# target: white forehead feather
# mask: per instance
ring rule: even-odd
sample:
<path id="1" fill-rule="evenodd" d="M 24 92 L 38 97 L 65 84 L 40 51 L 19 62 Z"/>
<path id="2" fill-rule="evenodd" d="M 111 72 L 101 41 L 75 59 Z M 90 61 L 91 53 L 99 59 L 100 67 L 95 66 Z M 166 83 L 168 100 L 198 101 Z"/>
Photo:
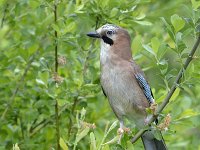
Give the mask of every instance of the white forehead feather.
<path id="1" fill-rule="evenodd" d="M 106 29 L 110 30 L 119 29 L 119 27 L 115 25 L 111 24 L 106 24 L 102 26 L 102 29 Z"/>
<path id="2" fill-rule="evenodd" d="M 114 30 L 114 31 L 120 28 L 121 27 L 111 24 L 106 24 L 104 25 L 97 30 L 98 34 L 99 33 L 105 30 Z"/>

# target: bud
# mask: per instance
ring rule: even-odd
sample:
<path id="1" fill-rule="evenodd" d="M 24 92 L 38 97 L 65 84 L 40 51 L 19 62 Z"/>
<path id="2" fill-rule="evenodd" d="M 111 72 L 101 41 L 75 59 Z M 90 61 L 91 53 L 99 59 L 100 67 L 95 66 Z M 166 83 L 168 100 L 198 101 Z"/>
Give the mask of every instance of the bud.
<path id="1" fill-rule="evenodd" d="M 157 126 L 159 130 L 166 130 L 164 131 L 168 130 L 169 124 L 170 126 L 171 118 L 170 114 L 168 114 L 164 119 L 163 123 L 162 123 Z"/>
<path id="2" fill-rule="evenodd" d="M 63 56 L 59 56 L 58 59 L 58 64 L 63 65 L 67 64 L 66 63 L 66 58 Z"/>
<path id="3" fill-rule="evenodd" d="M 93 122 L 92 124 L 90 123 L 85 122 L 81 122 L 81 124 L 83 128 L 87 127 L 91 129 L 95 129 L 96 127 L 96 126 Z"/>
<path id="4" fill-rule="evenodd" d="M 57 83 L 62 83 L 64 79 L 64 78 L 58 75 L 58 73 L 54 73 L 53 76 L 53 80 Z"/>

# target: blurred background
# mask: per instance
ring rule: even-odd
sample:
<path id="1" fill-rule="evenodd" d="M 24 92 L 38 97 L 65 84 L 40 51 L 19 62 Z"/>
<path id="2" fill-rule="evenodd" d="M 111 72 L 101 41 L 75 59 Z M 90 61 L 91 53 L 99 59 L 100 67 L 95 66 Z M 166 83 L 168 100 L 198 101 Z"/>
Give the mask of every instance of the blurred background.
<path id="1" fill-rule="evenodd" d="M 142 143 L 139 139 L 133 146 L 130 142 L 130 137 L 137 133 L 137 129 L 132 129 L 131 135 L 125 135 L 121 146 L 116 144 L 117 130 L 119 126 L 106 98 L 102 93 L 99 81 L 100 73 L 99 60 L 100 46 L 99 41 L 87 37 L 86 33 L 94 30 L 106 23 L 116 24 L 128 30 L 132 38 L 132 51 L 134 60 L 138 63 L 145 72 L 151 86 L 155 98 L 158 105 L 162 102 L 174 81 L 179 69 L 183 66 L 184 62 L 193 46 L 200 31 L 199 21 L 200 13 L 199 8 L 200 2 L 195 0 L 164 0 L 160 1 L 154 0 L 60 0 L 0 0 L 0 149 L 27 149 L 31 150 L 40 149 L 72 149 L 89 150 L 135 149 L 143 149 Z M 180 83 L 170 102 L 160 116 L 161 122 L 167 114 L 171 114 L 171 122 L 167 130 L 162 132 L 169 150 L 180 150 L 200 149 L 199 141 L 200 137 L 200 88 L 199 83 L 200 73 L 199 48 L 192 62 L 184 73 Z"/>

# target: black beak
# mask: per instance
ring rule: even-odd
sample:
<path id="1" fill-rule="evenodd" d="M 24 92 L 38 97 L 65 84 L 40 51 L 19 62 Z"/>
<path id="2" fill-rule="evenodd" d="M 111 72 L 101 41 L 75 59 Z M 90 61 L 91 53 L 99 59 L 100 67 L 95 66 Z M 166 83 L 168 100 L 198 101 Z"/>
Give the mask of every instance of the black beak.
<path id="1" fill-rule="evenodd" d="M 100 35 L 96 32 L 90 32 L 86 34 L 88 35 L 87 36 L 95 38 L 100 38 Z"/>

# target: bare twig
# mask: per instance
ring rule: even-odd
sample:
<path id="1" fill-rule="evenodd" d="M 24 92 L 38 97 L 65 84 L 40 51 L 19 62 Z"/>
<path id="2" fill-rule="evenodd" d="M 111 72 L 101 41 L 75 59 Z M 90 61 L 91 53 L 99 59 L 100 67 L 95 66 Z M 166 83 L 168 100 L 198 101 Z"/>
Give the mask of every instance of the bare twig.
<path id="1" fill-rule="evenodd" d="M 31 133 L 30 131 L 30 137 L 34 136 L 37 132 L 38 134 L 38 130 L 39 131 L 51 122 L 53 121 L 49 119 L 49 120 L 46 119 L 44 120 L 37 125 L 32 131 Z"/>
<path id="2" fill-rule="evenodd" d="M 55 110 L 56 126 L 56 136 L 57 150 L 60 150 L 60 143 L 59 145 L 60 134 L 59 119 L 59 113 L 58 102 L 56 98 L 55 99 Z M 54 35 L 55 41 L 54 39 L 55 44 L 54 42 L 55 46 L 54 48 L 55 50 L 55 72 L 57 75 L 58 69 L 58 34 L 56 30 L 54 31 Z M 57 21 L 57 9 L 58 1 L 56 0 L 54 2 L 54 22 L 56 25 Z M 55 83 L 56 84 L 57 84 L 56 80 Z"/>
<path id="3" fill-rule="evenodd" d="M 195 43 L 186 60 L 183 66 L 180 70 L 174 82 L 174 83 L 171 88 L 166 97 L 162 103 L 155 112 L 155 114 L 150 117 L 152 118 L 150 118 L 148 123 L 147 126 L 151 124 L 163 110 L 169 102 L 170 99 L 174 93 L 180 82 L 180 80 L 182 77 L 189 64 L 193 58 L 193 56 L 198 47 L 200 43 L 200 35 L 198 35 L 198 37 Z M 142 129 L 132 138 L 131 142 L 133 143 L 137 141 L 145 131 L 146 130 Z"/>
<path id="4" fill-rule="evenodd" d="M 53 118 L 54 120 L 56 116 L 54 115 L 56 114 L 50 116 L 50 117 L 43 120 L 38 123 L 34 126 L 32 126 L 29 132 L 30 132 L 30 137 L 31 137 L 37 133 L 43 128 L 47 125 L 52 122 Z M 62 106 L 59 110 L 58 116 L 59 115 L 60 116 L 64 110 L 67 110 L 65 109 L 69 106 L 66 104 Z M 33 123 L 35 124 L 34 121 Z"/>
<path id="5" fill-rule="evenodd" d="M 72 127 L 73 123 L 72 118 L 72 116 L 69 117 L 70 121 L 69 119 L 68 133 L 68 138 L 70 138 Z M 74 100 L 74 102 L 72 106 L 71 111 L 70 111 L 72 115 L 74 115 L 74 111 L 76 107 L 78 100 L 77 96 Z"/>

